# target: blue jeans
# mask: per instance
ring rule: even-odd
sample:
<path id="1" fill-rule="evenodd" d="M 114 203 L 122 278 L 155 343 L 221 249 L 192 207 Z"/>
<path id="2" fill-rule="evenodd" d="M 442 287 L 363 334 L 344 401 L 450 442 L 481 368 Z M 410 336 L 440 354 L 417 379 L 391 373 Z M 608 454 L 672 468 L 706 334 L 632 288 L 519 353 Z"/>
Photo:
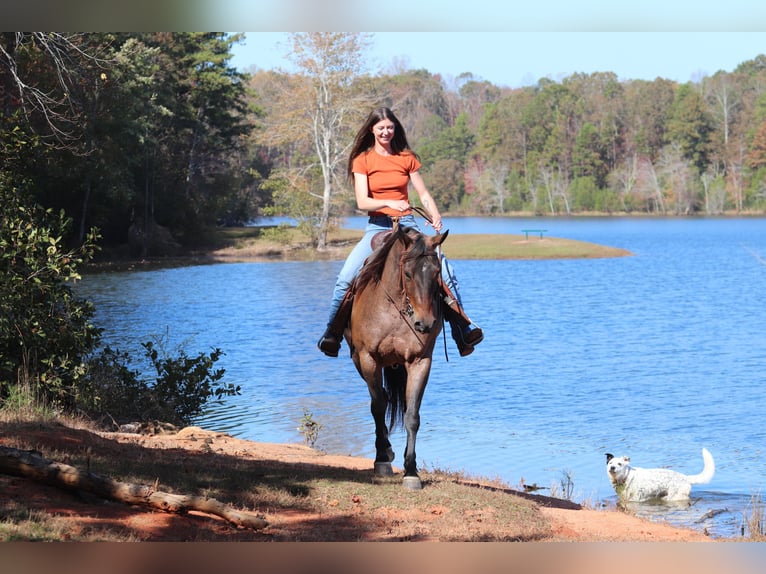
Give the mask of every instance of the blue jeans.
<path id="1" fill-rule="evenodd" d="M 386 216 L 370 216 L 364 235 L 348 256 L 337 278 L 333 293 L 328 323 L 331 322 L 338 310 L 345 295 L 367 258 L 372 252 L 371 242 L 374 235 L 382 231 L 387 231 L 393 228 L 392 218 Z M 442 275 L 447 285 L 462 306 L 461 300 L 458 289 L 458 282 L 451 265 L 440 251 L 440 257 L 442 269 Z M 413 228 L 420 231 L 413 215 L 407 215 L 399 218 L 399 225 L 408 228 Z"/>

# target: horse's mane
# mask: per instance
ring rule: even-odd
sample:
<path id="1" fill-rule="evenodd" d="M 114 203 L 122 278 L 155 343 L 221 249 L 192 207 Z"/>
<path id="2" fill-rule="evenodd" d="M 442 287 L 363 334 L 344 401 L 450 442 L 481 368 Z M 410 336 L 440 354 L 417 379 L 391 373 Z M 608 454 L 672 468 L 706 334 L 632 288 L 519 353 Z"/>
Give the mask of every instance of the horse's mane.
<path id="1" fill-rule="evenodd" d="M 407 259 L 421 256 L 426 250 L 426 243 L 423 236 L 417 230 L 399 227 L 387 237 L 381 246 L 370 256 L 358 275 L 355 284 L 355 288 L 358 292 L 362 290 L 371 283 L 380 281 L 384 267 L 389 255 L 390 251 L 397 241 L 404 241 L 407 235 L 414 243 L 406 255 Z"/>

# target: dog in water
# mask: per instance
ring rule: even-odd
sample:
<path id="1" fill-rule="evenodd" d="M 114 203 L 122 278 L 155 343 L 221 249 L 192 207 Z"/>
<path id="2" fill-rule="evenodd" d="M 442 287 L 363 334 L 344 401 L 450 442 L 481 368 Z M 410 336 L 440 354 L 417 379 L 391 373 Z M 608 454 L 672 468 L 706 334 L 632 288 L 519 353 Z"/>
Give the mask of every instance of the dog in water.
<path id="1" fill-rule="evenodd" d="M 616 457 L 611 454 L 607 453 L 607 474 L 621 502 L 641 502 L 651 500 L 676 501 L 689 500 L 692 485 L 710 483 L 715 471 L 715 465 L 713 457 L 707 449 L 703 448 L 702 452 L 704 467 L 701 473 L 694 475 L 688 475 L 668 469 L 658 468 L 649 469 L 630 466 L 630 458 L 626 456 Z"/>

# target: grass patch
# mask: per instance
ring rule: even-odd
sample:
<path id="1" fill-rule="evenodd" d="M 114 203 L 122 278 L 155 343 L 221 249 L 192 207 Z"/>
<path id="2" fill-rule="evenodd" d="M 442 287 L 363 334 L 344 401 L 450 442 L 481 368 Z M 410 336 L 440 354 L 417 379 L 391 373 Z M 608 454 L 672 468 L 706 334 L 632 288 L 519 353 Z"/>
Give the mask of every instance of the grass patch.
<path id="1" fill-rule="evenodd" d="M 445 254 L 451 259 L 517 259 L 521 260 L 542 259 L 603 258 L 626 256 L 632 254 L 626 250 L 585 242 L 551 237 L 527 239 L 522 235 L 475 234 L 458 234 L 448 237 L 443 246 Z"/>
<path id="2" fill-rule="evenodd" d="M 745 513 L 742 531 L 743 536 L 747 536 L 751 541 L 758 542 L 766 542 L 766 507 L 760 494 L 752 495 L 750 506 Z"/>
<path id="3" fill-rule="evenodd" d="M 0 423 L 3 445 L 35 450 L 47 459 L 61 462 L 124 482 L 153 485 L 160 491 L 211 497 L 236 508 L 263 515 L 270 524 L 264 531 L 242 531 L 208 519 L 196 520 L 193 537 L 198 541 L 229 540 L 312 541 L 398 541 L 421 540 L 456 541 L 531 541 L 551 538 L 551 527 L 535 502 L 499 488 L 484 488 L 465 484 L 462 475 L 428 470 L 421 472 L 424 490 L 415 492 L 403 488 L 400 477 L 375 477 L 371 469 L 361 470 L 307 463 L 257 459 L 245 453 L 225 451 L 214 439 L 199 440 L 189 446 L 174 448 L 172 440 L 161 448 L 144 446 L 138 437 L 128 442 L 116 440 L 112 435 L 47 420 L 20 421 L 6 416 Z M 67 505 L 59 501 L 42 508 L 10 496 L 0 504 L 0 541 L 23 540 L 140 540 L 145 535 L 132 530 L 128 520 L 107 520 L 97 516 L 98 529 L 87 521 L 107 505 L 101 500 L 86 508 L 65 518 L 47 510 L 51 505 L 59 511 Z M 7 490 L 14 483 L 28 480 L 0 475 L 0 489 Z M 173 534 L 166 533 L 161 540 L 173 540 Z M 37 486 L 51 493 L 52 487 Z M 210 522 L 215 528 L 202 527 Z"/>
<path id="4" fill-rule="evenodd" d="M 360 230 L 337 229 L 331 232 L 328 237 L 328 249 L 321 252 L 316 250 L 310 239 L 295 227 L 278 227 L 242 228 L 226 228 L 218 230 L 218 240 L 214 243 L 219 246 L 209 249 L 206 254 L 217 260 L 277 260 L 306 261 L 343 259 L 363 235 Z"/>
<path id="5" fill-rule="evenodd" d="M 525 239 L 524 235 L 484 234 L 453 234 L 444 242 L 444 251 L 450 259 L 512 259 L 523 260 L 621 257 L 631 255 L 629 251 L 592 243 L 551 237 Z M 273 239 L 261 229 L 236 229 L 232 230 L 221 230 L 221 235 L 227 237 L 227 246 L 210 252 L 211 256 L 222 259 L 263 259 L 296 260 L 344 259 L 362 236 L 363 232 L 359 230 L 337 229 L 328 235 L 328 249 L 322 253 L 315 250 L 307 238 L 294 229 L 283 230 L 286 234 L 279 240 Z"/>
<path id="6" fill-rule="evenodd" d="M 343 229 L 334 229 L 329 232 L 326 249 L 318 252 L 308 236 L 295 227 L 281 225 L 268 227 L 252 227 L 218 228 L 206 231 L 196 246 L 177 256 L 140 259 L 128 257 L 120 249 L 103 249 L 96 261 L 86 267 L 87 271 L 126 271 L 223 262 L 274 261 L 313 261 L 344 260 L 363 235 L 363 230 Z M 632 255 L 629 251 L 586 242 L 550 237 L 541 238 L 510 234 L 454 234 L 449 236 L 444 245 L 444 252 L 451 259 L 520 260 L 592 258 L 619 257 Z"/>

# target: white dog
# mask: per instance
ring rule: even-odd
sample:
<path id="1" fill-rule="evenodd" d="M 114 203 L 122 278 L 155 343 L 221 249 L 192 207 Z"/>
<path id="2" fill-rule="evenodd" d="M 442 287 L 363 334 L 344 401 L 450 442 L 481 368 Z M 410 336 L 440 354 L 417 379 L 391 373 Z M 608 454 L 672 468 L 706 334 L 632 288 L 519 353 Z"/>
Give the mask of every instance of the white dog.
<path id="1" fill-rule="evenodd" d="M 710 482 L 715 472 L 715 465 L 713 457 L 707 449 L 703 448 L 702 452 L 704 463 L 703 471 L 696 475 L 687 475 L 668 469 L 657 468 L 651 469 L 629 466 L 630 458 L 626 456 L 615 457 L 607 452 L 607 474 L 621 502 L 640 502 L 655 499 L 661 499 L 667 501 L 679 501 L 689 499 L 692 484 L 704 484 Z"/>

